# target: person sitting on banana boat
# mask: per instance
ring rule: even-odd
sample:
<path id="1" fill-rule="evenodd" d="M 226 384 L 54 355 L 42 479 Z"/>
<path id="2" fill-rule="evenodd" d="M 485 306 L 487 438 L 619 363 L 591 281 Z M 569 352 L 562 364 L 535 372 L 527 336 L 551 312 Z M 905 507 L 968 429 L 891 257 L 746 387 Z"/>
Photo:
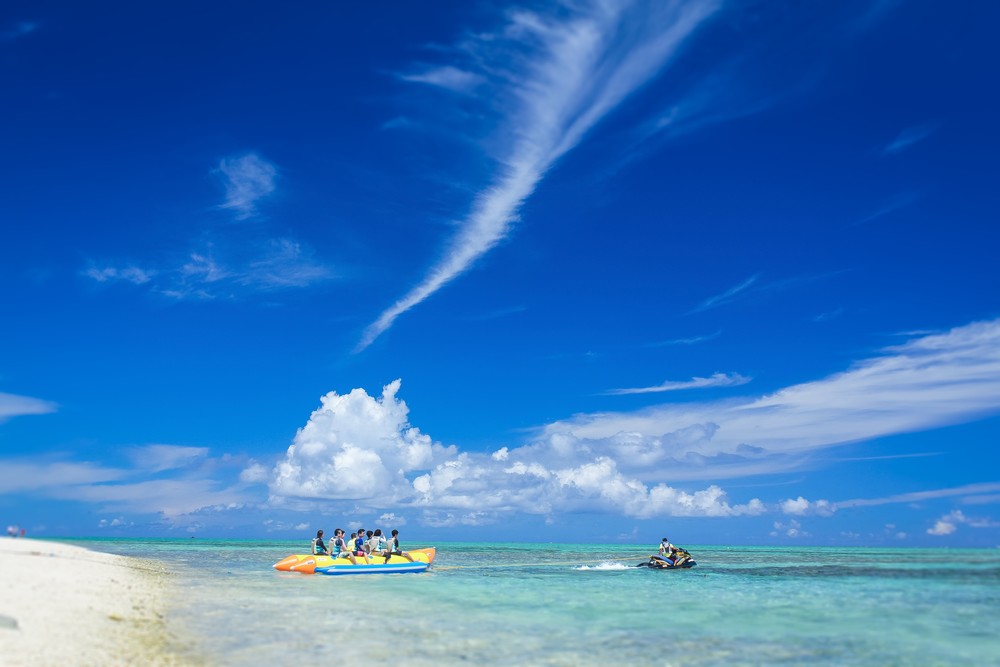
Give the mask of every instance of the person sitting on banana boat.
<path id="1" fill-rule="evenodd" d="M 329 555 L 330 552 L 323 540 L 324 531 L 321 529 L 317 531 L 316 537 L 311 540 L 310 548 L 313 555 Z"/>

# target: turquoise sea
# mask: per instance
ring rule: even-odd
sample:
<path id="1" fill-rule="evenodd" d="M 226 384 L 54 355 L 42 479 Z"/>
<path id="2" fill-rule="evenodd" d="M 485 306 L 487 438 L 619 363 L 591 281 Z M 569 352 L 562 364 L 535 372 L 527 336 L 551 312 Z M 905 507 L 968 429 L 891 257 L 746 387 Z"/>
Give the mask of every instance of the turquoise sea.
<path id="1" fill-rule="evenodd" d="M 89 549 L 161 559 L 175 575 L 178 586 L 167 618 L 181 654 L 208 665 L 373 664 L 420 666 L 461 664 L 488 665 L 838 665 L 1000 665 L 1000 550 L 953 550 L 727 547 L 686 545 L 699 564 L 691 570 L 655 571 L 633 567 L 656 547 L 558 544 L 439 543 L 436 564 L 426 574 L 338 577 L 275 572 L 270 565 L 290 553 L 303 553 L 306 542 L 188 540 L 74 540 Z"/>

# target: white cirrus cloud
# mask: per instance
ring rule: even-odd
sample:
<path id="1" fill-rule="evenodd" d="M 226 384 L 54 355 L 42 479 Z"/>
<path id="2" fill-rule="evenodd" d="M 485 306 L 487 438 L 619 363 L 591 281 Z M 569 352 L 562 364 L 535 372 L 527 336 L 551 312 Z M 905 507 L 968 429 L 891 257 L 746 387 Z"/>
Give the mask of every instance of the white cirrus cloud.
<path id="1" fill-rule="evenodd" d="M 893 155 L 901 152 L 924 140 L 932 134 L 937 127 L 932 124 L 926 124 L 924 125 L 909 127 L 902 130 L 896 138 L 883 149 L 883 154 L 888 155 Z"/>
<path id="2" fill-rule="evenodd" d="M 0 424 L 13 417 L 31 415 L 38 415 L 51 413 L 56 411 L 57 407 L 55 403 L 41 399 L 13 394 L 0 392 Z"/>
<path id="3" fill-rule="evenodd" d="M 100 513 L 129 515 L 142 514 L 158 515 L 169 526 L 191 525 L 194 515 L 200 513 L 214 514 L 248 508 L 255 499 L 241 484 L 227 484 L 218 479 L 219 468 L 235 468 L 240 462 L 232 457 L 209 459 L 204 448 L 163 445 L 154 445 L 147 447 L 126 448 L 122 453 L 133 462 L 131 466 L 115 467 L 89 462 L 37 459 L 0 459 L 0 496 L 14 494 L 54 499 L 95 505 Z"/>
<path id="4" fill-rule="evenodd" d="M 208 447 L 197 447 L 155 444 L 127 449 L 126 453 L 138 469 L 151 473 L 155 473 L 187 467 L 204 460 L 208 455 L 209 451 Z"/>
<path id="5" fill-rule="evenodd" d="M 174 266 L 157 270 L 92 266 L 82 274 L 100 283 L 124 282 L 148 286 L 164 296 L 177 300 L 208 299 L 307 287 L 332 279 L 335 275 L 331 268 L 316 260 L 311 250 L 299 242 L 289 238 L 269 238 L 256 243 L 232 244 L 211 244 L 189 253 Z"/>
<path id="6" fill-rule="evenodd" d="M 10 27 L 0 30 L 0 42 L 8 42 L 13 41 L 31 34 L 37 31 L 40 27 L 39 23 L 32 21 L 20 21 L 15 23 Z"/>
<path id="7" fill-rule="evenodd" d="M 315 261 L 308 250 L 299 242 L 291 239 L 280 238 L 269 240 L 267 246 L 261 254 L 250 259 L 241 271 L 236 272 L 236 280 L 239 284 L 264 289 L 275 289 L 303 287 L 332 278 L 334 273 L 327 267 Z"/>
<path id="8" fill-rule="evenodd" d="M 137 285 L 142 285 L 151 281 L 156 276 L 156 271 L 141 268 L 133 266 L 117 267 L 107 266 L 100 268 L 96 266 L 91 266 L 83 272 L 83 274 L 99 283 L 114 282 L 125 282 Z"/>
<path id="9" fill-rule="evenodd" d="M 274 164 L 254 153 L 249 153 L 243 155 L 225 158 L 220 161 L 218 170 L 225 178 L 225 200 L 219 208 L 234 210 L 237 219 L 244 220 L 256 215 L 258 201 L 274 192 L 277 169 Z"/>
<path id="10" fill-rule="evenodd" d="M 803 465 L 815 450 L 892 434 L 912 432 L 968 421 L 1000 412 L 1000 320 L 973 323 L 942 333 L 926 335 L 883 350 L 881 355 L 856 363 L 851 369 L 816 381 L 798 384 L 761 397 L 699 403 L 665 404 L 631 412 L 609 412 L 581 415 L 542 427 L 541 436 L 575 439 L 578 447 L 600 450 L 615 449 L 624 437 L 646 452 L 647 473 L 680 475 L 703 468 L 710 480 Z M 687 438 L 677 447 L 676 438 L 686 432 Z"/>
<path id="11" fill-rule="evenodd" d="M 688 314 L 691 314 L 715 308 L 730 302 L 738 295 L 745 292 L 759 280 L 761 274 L 758 273 L 721 293 L 713 296 L 705 300 Z"/>
<path id="12" fill-rule="evenodd" d="M 424 279 L 382 313 L 365 331 L 356 349 L 362 351 L 393 324 L 396 319 L 460 275 L 507 236 L 524 202 L 532 195 L 548 170 L 594 127 L 629 96 L 657 75 L 679 50 L 684 43 L 721 5 L 716 0 L 662 0 L 655 2 L 584 2 L 561 6 L 554 16 L 525 10 L 511 11 L 503 30 L 473 38 L 464 45 L 482 71 L 476 73 L 494 87 L 486 98 L 514 101 L 502 124 L 509 152 L 499 157 L 502 169 L 491 185 L 480 192 L 440 261 L 431 268 Z M 472 69 L 458 68 L 449 76 L 438 75 L 442 81 L 457 78 L 467 83 Z M 501 58 L 508 66 L 496 67 Z"/>
<path id="13" fill-rule="evenodd" d="M 738 386 L 748 383 L 752 379 L 736 373 L 729 374 L 721 373 L 716 373 L 707 378 L 695 377 L 687 381 L 666 381 L 661 384 L 648 387 L 615 389 L 607 391 L 604 395 L 624 395 L 654 393 L 692 389 L 733 386 Z"/>
<path id="14" fill-rule="evenodd" d="M 836 502 L 837 509 L 858 507 L 877 506 L 886 504 L 917 503 L 944 498 L 960 497 L 962 503 L 977 504 L 977 499 L 986 498 L 988 503 L 992 503 L 994 497 L 1000 498 L 997 494 L 1000 490 L 1000 482 L 987 482 L 940 489 L 936 489 L 900 494 L 877 498 L 858 498 Z"/>
<path id="15" fill-rule="evenodd" d="M 461 69 L 450 65 L 426 68 L 418 72 L 400 75 L 401 79 L 412 82 L 424 83 L 448 89 L 456 92 L 469 93 L 481 84 L 485 82 L 485 78 L 477 73 Z"/>
<path id="16" fill-rule="evenodd" d="M 121 481 L 130 473 L 125 469 L 111 468 L 88 462 L 76 462 L 56 461 L 50 462 L 21 459 L 0 460 L 0 495 L 4 494 L 42 492 L 60 488 L 71 488 L 76 486 Z"/>

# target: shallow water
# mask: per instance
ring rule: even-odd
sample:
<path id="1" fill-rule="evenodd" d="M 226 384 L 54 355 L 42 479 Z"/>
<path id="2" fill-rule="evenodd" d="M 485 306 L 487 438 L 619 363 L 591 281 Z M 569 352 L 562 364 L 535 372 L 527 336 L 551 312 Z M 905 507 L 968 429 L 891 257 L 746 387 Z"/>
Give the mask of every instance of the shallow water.
<path id="1" fill-rule="evenodd" d="M 93 549 L 162 559 L 177 574 L 178 594 L 168 622 L 177 636 L 192 638 L 177 649 L 212 664 L 241 666 L 383 659 L 418 666 L 468 662 L 480 665 L 799 665 L 999 665 L 1000 656 L 1000 550 L 952 550 L 689 547 L 699 566 L 689 570 L 655 571 L 633 567 L 652 551 L 641 547 L 544 544 L 441 543 L 433 568 L 425 574 L 337 577 L 276 572 L 269 566 L 286 555 L 303 550 L 301 542 L 218 542 L 203 540 L 78 540 Z"/>

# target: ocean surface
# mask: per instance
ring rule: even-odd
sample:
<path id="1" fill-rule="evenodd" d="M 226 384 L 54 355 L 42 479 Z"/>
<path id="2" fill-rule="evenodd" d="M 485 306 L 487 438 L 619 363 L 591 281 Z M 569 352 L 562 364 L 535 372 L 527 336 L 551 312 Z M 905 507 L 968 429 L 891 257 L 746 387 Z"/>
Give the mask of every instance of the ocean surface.
<path id="1" fill-rule="evenodd" d="M 179 540 L 71 540 L 90 549 L 162 560 L 174 574 L 178 586 L 167 619 L 179 653 L 207 665 L 368 665 L 411 666 L 628 665 L 857 665 L 1000 665 L 1000 550 L 959 550 L 792 548 L 686 546 L 699 564 L 691 570 L 657 571 L 634 567 L 657 546 L 484 543 L 439 543 L 435 565 L 425 574 L 334 577 L 275 572 L 270 565 L 291 553 L 303 553 L 308 542 Z"/>

